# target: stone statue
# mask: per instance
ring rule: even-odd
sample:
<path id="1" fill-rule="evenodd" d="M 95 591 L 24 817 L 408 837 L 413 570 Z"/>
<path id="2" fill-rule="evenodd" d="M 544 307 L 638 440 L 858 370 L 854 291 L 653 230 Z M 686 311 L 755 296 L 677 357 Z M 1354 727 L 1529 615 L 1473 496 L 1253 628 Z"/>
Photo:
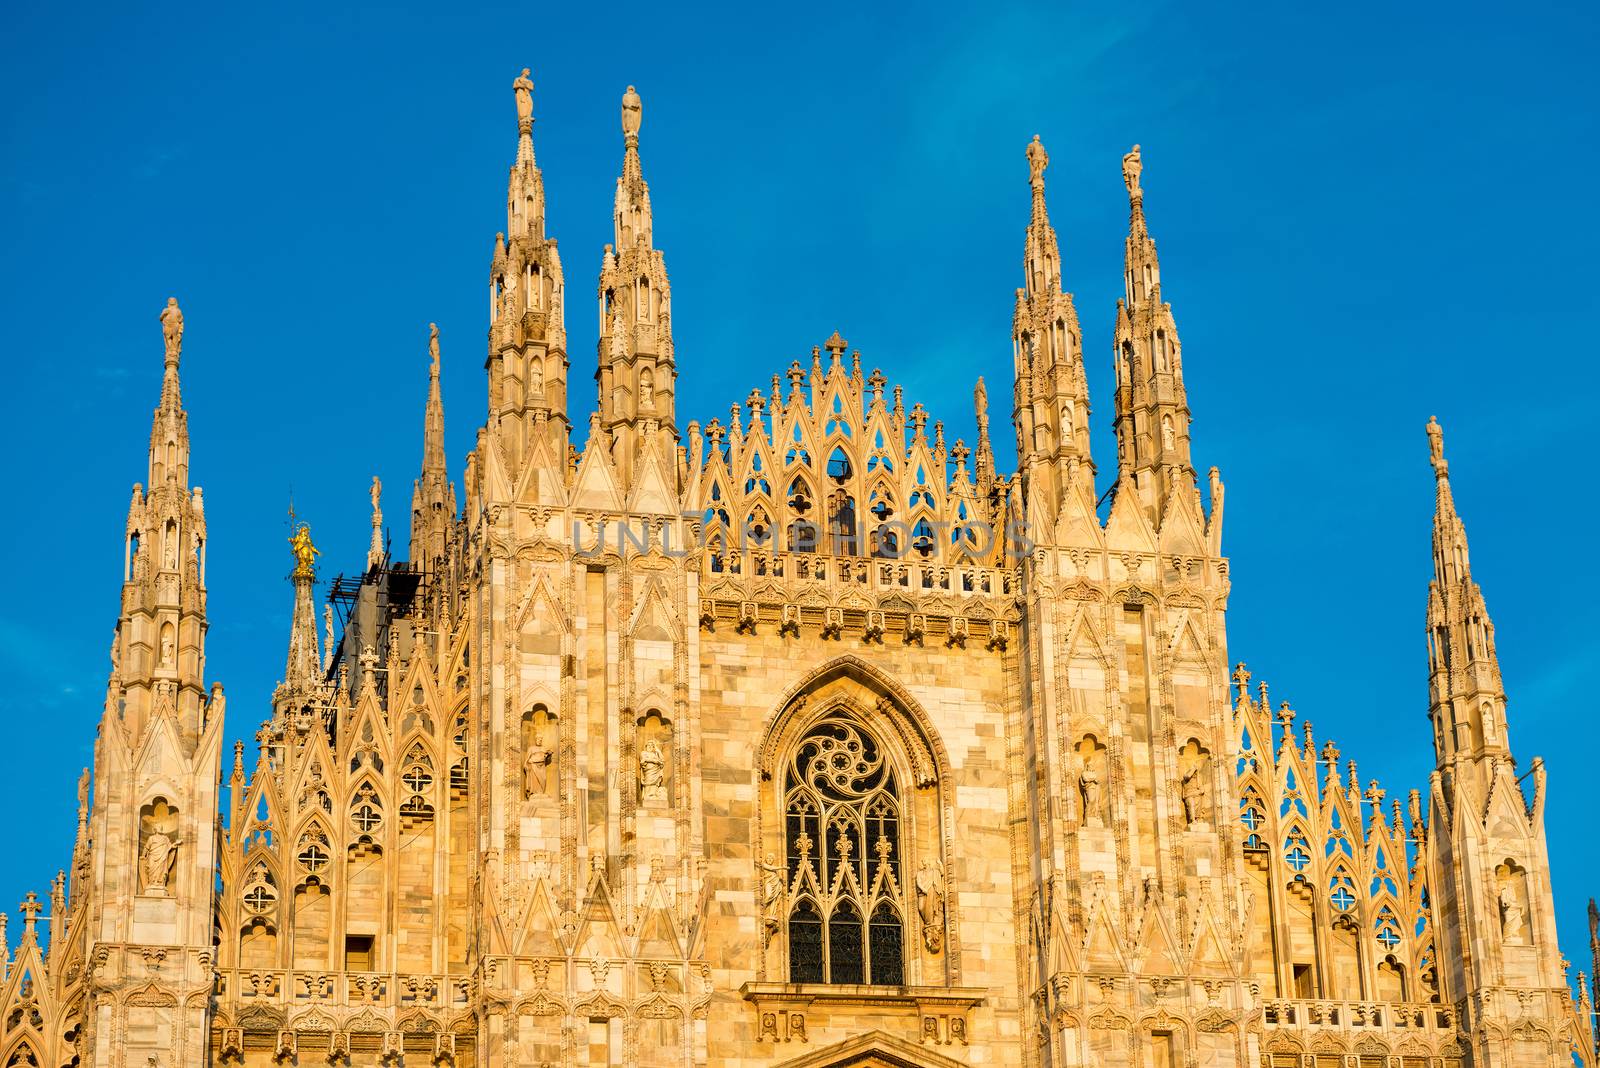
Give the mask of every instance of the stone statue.
<path id="1" fill-rule="evenodd" d="M 177 843 L 166 834 L 156 831 L 148 836 L 141 857 L 141 873 L 144 892 L 148 894 L 165 894 L 167 881 L 176 859 Z"/>
<path id="2" fill-rule="evenodd" d="M 761 885 L 761 901 L 764 933 L 768 941 L 781 929 L 783 922 L 782 903 L 786 888 L 786 868 L 776 862 L 774 854 L 769 851 L 759 866 L 762 872 Z"/>
<path id="3" fill-rule="evenodd" d="M 1091 820 L 1099 821 L 1102 817 L 1101 806 L 1102 789 L 1100 772 L 1093 759 L 1084 760 L 1084 764 L 1079 782 L 1083 805 L 1084 817 L 1086 821 Z"/>
<path id="4" fill-rule="evenodd" d="M 1524 942 L 1523 929 L 1524 910 L 1515 886 L 1508 881 L 1502 883 L 1499 890 L 1499 904 L 1501 912 L 1503 940 L 1509 944 L 1520 944 Z"/>
<path id="5" fill-rule="evenodd" d="M 523 68 L 521 74 L 514 80 L 513 84 L 519 125 L 519 129 L 525 132 L 531 131 L 532 119 L 532 96 L 533 84 L 529 76 L 530 68 Z"/>
<path id="6" fill-rule="evenodd" d="M 171 633 L 162 635 L 160 651 L 160 663 L 162 667 L 172 667 L 174 660 L 174 641 Z"/>
<path id="7" fill-rule="evenodd" d="M 621 107 L 621 118 L 622 128 L 625 138 L 636 139 L 642 123 L 642 102 L 633 85 L 629 85 L 623 95 Z"/>
<path id="8" fill-rule="evenodd" d="M 1431 416 L 1426 428 L 1430 446 L 1430 458 L 1432 464 L 1437 471 L 1443 460 L 1443 452 L 1442 429 L 1435 416 Z"/>
<path id="9" fill-rule="evenodd" d="M 373 477 L 369 495 L 374 516 L 381 516 L 380 502 L 381 492 L 381 481 L 379 477 L 375 475 Z"/>
<path id="10" fill-rule="evenodd" d="M 924 945 L 930 953 L 939 953 L 942 948 L 945 909 L 944 898 L 944 878 L 942 868 L 935 859 L 925 860 L 915 878 L 915 887 L 918 913 L 921 920 Z"/>
<path id="11" fill-rule="evenodd" d="M 1180 789 L 1186 820 L 1190 826 L 1208 820 L 1210 816 L 1208 798 L 1204 783 L 1204 772 L 1207 766 L 1207 759 L 1202 755 L 1183 776 Z"/>
<path id="12" fill-rule="evenodd" d="M 309 524 L 302 523 L 289 540 L 297 563 L 294 573 L 295 576 L 304 576 L 312 574 L 316 557 L 321 553 L 313 546 L 309 533 Z"/>
<path id="13" fill-rule="evenodd" d="M 1163 444 L 1164 449 L 1170 451 L 1175 449 L 1175 434 L 1173 422 L 1170 417 L 1163 417 L 1161 425 Z"/>
<path id="14" fill-rule="evenodd" d="M 644 368 L 640 371 L 639 386 L 639 411 L 652 411 L 654 407 L 654 397 L 653 374 L 649 368 Z"/>
<path id="15" fill-rule="evenodd" d="M 664 801 L 666 797 L 664 773 L 664 755 L 660 743 L 654 739 L 649 739 L 644 745 L 638 759 L 638 768 L 641 796 L 644 801 Z"/>
<path id="16" fill-rule="evenodd" d="M 1026 151 L 1030 172 L 1030 184 L 1041 188 L 1043 184 L 1043 174 L 1049 162 L 1049 157 L 1042 145 L 1039 135 L 1035 134 Z"/>
<path id="17" fill-rule="evenodd" d="M 1142 165 L 1140 155 L 1140 146 L 1135 144 L 1130 151 L 1122 158 L 1122 172 L 1130 197 L 1137 199 L 1142 198 L 1142 190 L 1140 186 L 1140 176 L 1142 172 Z"/>
<path id="18" fill-rule="evenodd" d="M 553 760 L 553 753 L 543 742 L 543 729 L 536 729 L 524 758 L 524 792 L 525 800 L 546 795 L 548 783 L 548 772 Z"/>
<path id="19" fill-rule="evenodd" d="M 175 363 L 181 353 L 181 347 L 184 328 L 183 316 L 175 297 L 169 297 L 166 305 L 161 312 L 159 317 L 162 325 L 167 360 Z"/>

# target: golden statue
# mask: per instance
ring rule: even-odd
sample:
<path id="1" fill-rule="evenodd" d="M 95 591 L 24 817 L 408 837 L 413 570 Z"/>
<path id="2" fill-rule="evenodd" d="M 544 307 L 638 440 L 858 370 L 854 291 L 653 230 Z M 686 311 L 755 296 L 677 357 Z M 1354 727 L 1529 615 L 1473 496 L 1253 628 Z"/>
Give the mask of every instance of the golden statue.
<path id="1" fill-rule="evenodd" d="M 312 544 L 308 524 L 302 523 L 289 540 L 297 563 L 294 574 L 296 576 L 312 575 L 316 557 L 321 554 Z"/>

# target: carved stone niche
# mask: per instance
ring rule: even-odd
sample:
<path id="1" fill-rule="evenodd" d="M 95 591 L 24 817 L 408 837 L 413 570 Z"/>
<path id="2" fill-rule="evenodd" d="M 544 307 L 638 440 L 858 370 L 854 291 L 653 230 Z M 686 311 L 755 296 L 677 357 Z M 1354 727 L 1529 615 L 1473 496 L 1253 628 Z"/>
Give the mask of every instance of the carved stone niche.
<path id="1" fill-rule="evenodd" d="M 744 983 L 740 995 L 754 1007 L 759 1042 L 809 1041 L 807 1021 L 815 1028 L 836 1012 L 859 1016 L 865 1006 L 884 1030 L 928 1045 L 967 1045 L 971 1010 L 985 1002 L 986 988 L 956 987 L 878 987 L 861 985 L 768 983 Z"/>

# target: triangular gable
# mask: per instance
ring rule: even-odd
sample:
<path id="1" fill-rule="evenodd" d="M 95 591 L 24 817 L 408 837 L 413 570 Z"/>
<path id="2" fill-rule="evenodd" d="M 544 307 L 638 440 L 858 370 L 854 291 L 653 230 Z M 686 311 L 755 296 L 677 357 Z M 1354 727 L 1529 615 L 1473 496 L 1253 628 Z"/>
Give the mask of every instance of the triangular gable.
<path id="1" fill-rule="evenodd" d="M 888 1034 L 880 1030 L 871 1030 L 854 1037 L 780 1063 L 777 1068 L 865 1068 L 965 1068 L 962 1063 L 928 1048 Z"/>

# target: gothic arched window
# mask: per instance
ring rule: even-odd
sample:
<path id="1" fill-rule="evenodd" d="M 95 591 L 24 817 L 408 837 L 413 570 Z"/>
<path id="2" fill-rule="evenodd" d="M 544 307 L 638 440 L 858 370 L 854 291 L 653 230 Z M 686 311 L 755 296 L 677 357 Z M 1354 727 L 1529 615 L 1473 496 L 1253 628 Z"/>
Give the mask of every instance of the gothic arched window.
<path id="1" fill-rule="evenodd" d="M 901 802 L 893 769 L 881 744 L 853 718 L 835 713 L 812 725 L 794 747 L 783 778 L 784 799 L 790 976 L 791 982 L 862 983 L 899 985 L 904 982 Z"/>

